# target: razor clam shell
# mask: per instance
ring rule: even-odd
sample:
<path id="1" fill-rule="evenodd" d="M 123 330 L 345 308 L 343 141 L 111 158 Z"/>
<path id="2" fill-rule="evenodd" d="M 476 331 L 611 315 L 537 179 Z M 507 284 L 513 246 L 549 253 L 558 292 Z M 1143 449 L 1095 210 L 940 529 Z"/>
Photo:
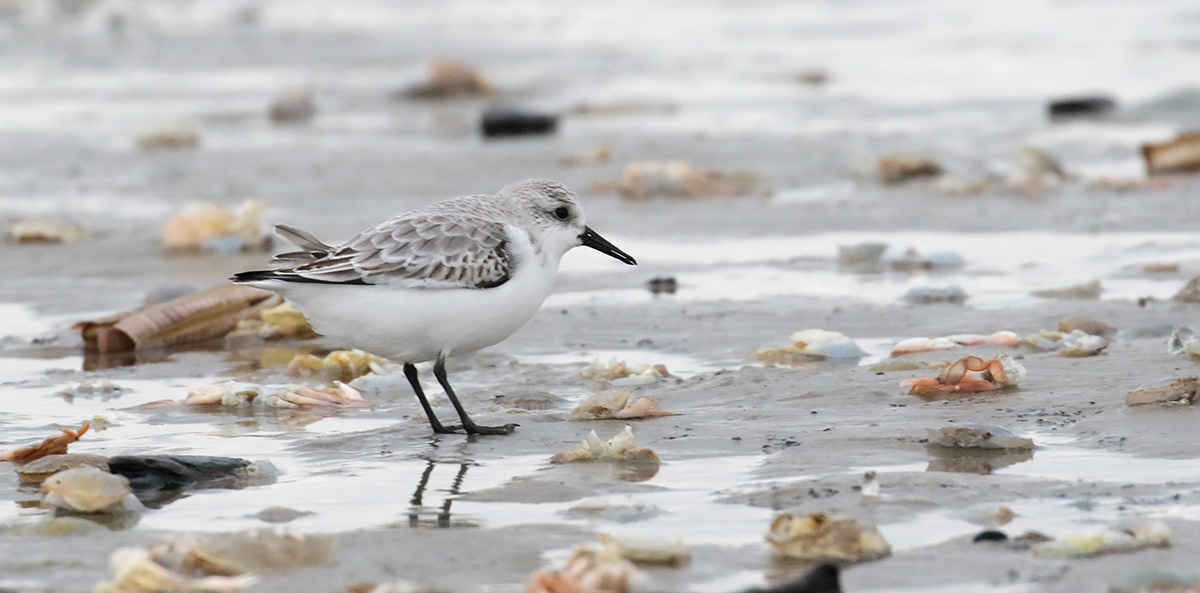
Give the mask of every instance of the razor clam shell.
<path id="1" fill-rule="evenodd" d="M 251 287 L 229 284 L 182 296 L 166 302 L 112 315 L 96 320 L 79 322 L 74 327 L 80 330 L 86 342 L 100 352 L 115 352 L 129 350 L 157 348 L 200 341 L 225 335 L 234 329 L 240 321 L 258 317 L 262 309 L 278 306 L 283 299 L 271 292 Z"/>

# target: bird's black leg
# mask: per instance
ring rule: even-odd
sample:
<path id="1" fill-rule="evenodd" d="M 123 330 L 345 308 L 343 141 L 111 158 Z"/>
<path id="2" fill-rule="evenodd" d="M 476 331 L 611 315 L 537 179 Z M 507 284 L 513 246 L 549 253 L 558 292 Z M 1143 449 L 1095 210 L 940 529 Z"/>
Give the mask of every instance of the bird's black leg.
<path id="1" fill-rule="evenodd" d="M 445 367 L 445 354 L 439 354 L 434 365 L 434 374 L 459 415 L 462 422 L 462 426 L 468 434 L 504 435 L 512 433 L 517 424 L 509 424 L 502 426 L 486 426 L 476 425 L 471 419 L 455 394 L 447 379 Z"/>
<path id="2" fill-rule="evenodd" d="M 452 434 L 463 427 L 458 425 L 445 426 L 440 423 L 426 397 L 420 384 L 416 367 L 410 363 L 404 363 L 404 372 L 423 408 L 435 433 L 442 434 Z M 455 404 L 456 408 L 461 409 L 456 400 L 452 399 Z"/>

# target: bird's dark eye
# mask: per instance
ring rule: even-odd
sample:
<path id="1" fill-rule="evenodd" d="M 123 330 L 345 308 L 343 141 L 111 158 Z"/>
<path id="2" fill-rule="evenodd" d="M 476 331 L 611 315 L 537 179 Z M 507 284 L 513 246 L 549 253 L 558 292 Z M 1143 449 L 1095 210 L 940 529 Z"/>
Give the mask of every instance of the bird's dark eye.
<path id="1" fill-rule="evenodd" d="M 566 220 L 570 215 L 570 211 L 566 206 L 561 206 L 553 211 L 554 216 L 560 220 Z"/>

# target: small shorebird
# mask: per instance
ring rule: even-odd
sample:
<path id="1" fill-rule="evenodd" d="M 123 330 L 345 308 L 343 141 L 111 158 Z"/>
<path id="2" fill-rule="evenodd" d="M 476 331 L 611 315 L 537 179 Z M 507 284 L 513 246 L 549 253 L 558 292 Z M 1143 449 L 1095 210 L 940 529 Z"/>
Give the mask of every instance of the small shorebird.
<path id="1" fill-rule="evenodd" d="M 276 230 L 303 250 L 279 255 L 271 262 L 289 267 L 239 273 L 230 280 L 273 291 L 287 298 L 306 315 L 317 332 L 351 346 L 404 363 L 404 372 L 436 433 L 510 434 L 516 425 L 484 426 L 474 424 L 446 378 L 445 360 L 448 356 L 476 351 L 506 339 L 532 318 L 552 289 L 562 255 L 576 246 L 588 246 L 627 264 L 636 265 L 635 260 L 586 226 L 583 211 L 570 188 L 550 180 L 527 180 L 507 185 L 495 195 L 473 195 L 450 199 L 389 219 L 359 234 L 342 246 L 330 246 L 294 226 L 278 225 Z M 414 363 L 434 360 L 434 374 L 461 419 L 461 425 L 441 425 L 422 389 Z"/>

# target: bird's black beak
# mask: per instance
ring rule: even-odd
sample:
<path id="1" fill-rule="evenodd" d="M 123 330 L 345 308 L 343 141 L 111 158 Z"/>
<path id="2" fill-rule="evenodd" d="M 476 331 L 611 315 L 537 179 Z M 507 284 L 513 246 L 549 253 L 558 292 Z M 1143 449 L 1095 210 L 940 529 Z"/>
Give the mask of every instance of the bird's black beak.
<path id="1" fill-rule="evenodd" d="M 637 263 L 635 259 L 621 250 L 586 226 L 584 232 L 578 236 L 582 245 L 596 250 L 629 265 L 636 265 Z"/>

